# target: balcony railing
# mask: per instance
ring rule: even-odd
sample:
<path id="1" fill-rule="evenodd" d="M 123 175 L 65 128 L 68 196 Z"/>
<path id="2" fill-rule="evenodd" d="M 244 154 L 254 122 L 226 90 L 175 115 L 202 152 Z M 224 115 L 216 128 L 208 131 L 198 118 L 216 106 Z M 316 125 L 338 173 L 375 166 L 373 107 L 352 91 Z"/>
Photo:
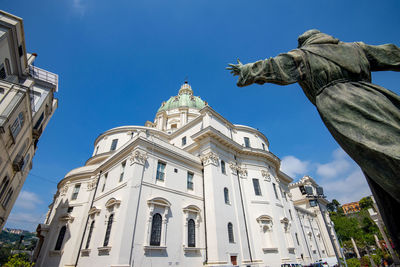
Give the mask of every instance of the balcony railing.
<path id="1" fill-rule="evenodd" d="M 29 68 L 29 72 L 32 77 L 49 83 L 55 85 L 56 89 L 57 92 L 58 90 L 58 75 L 47 71 L 37 67 L 30 65 Z"/>

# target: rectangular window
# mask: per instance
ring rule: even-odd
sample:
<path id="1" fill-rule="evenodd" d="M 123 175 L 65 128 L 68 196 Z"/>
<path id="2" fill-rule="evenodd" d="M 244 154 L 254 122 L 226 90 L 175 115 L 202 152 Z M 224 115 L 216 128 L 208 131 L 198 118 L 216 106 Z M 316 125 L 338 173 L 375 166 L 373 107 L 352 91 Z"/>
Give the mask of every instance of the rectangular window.
<path id="1" fill-rule="evenodd" d="M 102 188 L 102 191 L 100 192 L 104 192 L 105 189 L 108 176 L 108 174 L 107 172 L 104 176 L 104 180 Z"/>
<path id="2" fill-rule="evenodd" d="M 156 178 L 156 180 L 163 181 L 164 181 L 165 177 L 165 170 L 166 164 L 162 162 L 158 162 Z"/>
<path id="3" fill-rule="evenodd" d="M 125 168 L 126 164 L 126 161 L 124 161 L 123 163 L 122 161 L 121 167 L 121 171 L 120 175 L 119 182 L 123 181 Z"/>
<path id="4" fill-rule="evenodd" d="M 318 205 L 317 200 L 313 199 L 308 201 L 310 202 L 309 203 L 311 207 L 316 207 Z"/>
<path id="5" fill-rule="evenodd" d="M 222 159 L 221 161 L 221 172 L 224 174 L 226 174 L 225 163 Z"/>
<path id="6" fill-rule="evenodd" d="M 18 48 L 18 52 L 20 57 L 22 57 L 24 54 L 23 48 L 21 44 Z"/>
<path id="7" fill-rule="evenodd" d="M 73 207 L 68 207 L 67 212 L 67 213 L 71 213 L 73 211 Z"/>
<path id="8" fill-rule="evenodd" d="M 81 186 L 81 184 L 76 184 L 73 190 L 73 194 L 72 195 L 71 200 L 76 200 Z"/>
<path id="9" fill-rule="evenodd" d="M 296 240 L 298 245 L 300 245 L 299 242 L 298 238 L 298 234 L 296 232 L 295 234 Z"/>
<path id="10" fill-rule="evenodd" d="M 281 189 L 283 188 L 280 188 L 281 196 L 283 199 L 287 200 L 286 197 L 286 193 Z"/>
<path id="11" fill-rule="evenodd" d="M 23 125 L 24 121 L 24 117 L 22 112 L 20 112 L 18 116 L 15 120 L 13 124 L 11 126 L 11 132 L 14 139 L 15 140 Z"/>
<path id="12" fill-rule="evenodd" d="M 182 138 L 182 146 L 186 145 L 186 136 Z"/>
<path id="13" fill-rule="evenodd" d="M 193 178 L 194 174 L 190 172 L 188 172 L 187 175 L 187 189 L 193 190 L 194 189 Z"/>
<path id="14" fill-rule="evenodd" d="M 293 220 L 292 214 L 290 209 L 289 211 L 290 219 Z"/>
<path id="15" fill-rule="evenodd" d="M 110 151 L 112 151 L 116 150 L 118 141 L 118 139 L 113 139 L 112 142 L 111 146 Z"/>
<path id="16" fill-rule="evenodd" d="M 303 186 L 299 186 L 299 189 L 302 195 L 305 195 L 306 193 L 305 187 Z"/>
<path id="17" fill-rule="evenodd" d="M 250 148 L 250 141 L 248 137 L 244 137 L 244 143 L 246 148 Z"/>
<path id="18" fill-rule="evenodd" d="M 276 198 L 277 199 L 279 200 L 278 193 L 277 192 L 276 185 L 273 183 L 272 183 L 274 191 Z"/>
<path id="19" fill-rule="evenodd" d="M 34 127 L 35 130 L 38 130 L 41 125 L 42 122 L 44 118 L 44 112 L 42 112 L 41 116 L 39 118 L 36 123 Z"/>
<path id="20" fill-rule="evenodd" d="M 259 180 L 257 179 L 252 179 L 253 183 L 253 184 L 255 195 L 260 196 L 261 196 L 261 191 L 259 183 Z"/>

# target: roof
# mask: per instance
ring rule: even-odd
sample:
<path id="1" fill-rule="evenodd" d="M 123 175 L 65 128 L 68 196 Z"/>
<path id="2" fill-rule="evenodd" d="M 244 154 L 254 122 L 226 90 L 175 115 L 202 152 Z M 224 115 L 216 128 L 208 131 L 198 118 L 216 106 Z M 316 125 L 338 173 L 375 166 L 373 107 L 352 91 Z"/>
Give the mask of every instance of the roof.
<path id="1" fill-rule="evenodd" d="M 159 108 L 157 112 L 170 110 L 179 108 L 183 107 L 192 108 L 200 110 L 201 109 L 207 105 L 207 103 L 197 96 L 193 96 L 193 92 L 190 85 L 186 82 L 181 86 L 181 87 L 177 96 L 173 96 L 167 101 L 162 103 L 161 107 Z"/>

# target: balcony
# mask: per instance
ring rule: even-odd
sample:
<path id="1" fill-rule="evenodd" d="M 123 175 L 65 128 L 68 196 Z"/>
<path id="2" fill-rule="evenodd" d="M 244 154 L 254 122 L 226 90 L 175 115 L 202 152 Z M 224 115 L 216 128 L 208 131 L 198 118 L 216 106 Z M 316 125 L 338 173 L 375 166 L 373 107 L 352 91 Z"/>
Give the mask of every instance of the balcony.
<path id="1" fill-rule="evenodd" d="M 57 93 L 58 89 L 58 75 L 47 71 L 37 67 L 30 65 L 29 66 L 29 74 L 34 78 L 51 84 L 55 86 L 55 90 Z"/>
<path id="2" fill-rule="evenodd" d="M 13 165 L 13 170 L 16 172 L 18 172 L 22 170 L 24 164 L 24 160 L 22 156 L 17 155 L 13 162 L 12 167 Z"/>

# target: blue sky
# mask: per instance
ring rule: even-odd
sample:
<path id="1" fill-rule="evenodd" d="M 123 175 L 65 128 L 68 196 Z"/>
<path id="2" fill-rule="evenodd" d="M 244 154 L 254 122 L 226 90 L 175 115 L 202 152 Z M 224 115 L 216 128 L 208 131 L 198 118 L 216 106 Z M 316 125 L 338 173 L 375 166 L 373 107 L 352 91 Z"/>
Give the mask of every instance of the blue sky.
<path id="1" fill-rule="evenodd" d="M 59 181 L 69 170 L 83 165 L 92 153 L 94 139 L 105 130 L 122 125 L 143 125 L 148 120 L 152 121 L 162 101 L 177 93 L 186 76 L 196 95 L 207 101 L 214 109 L 233 123 L 248 125 L 259 129 L 269 138 L 271 151 L 281 158 L 284 170 L 296 180 L 307 174 L 312 176 L 324 187 L 329 199 L 336 198 L 343 203 L 357 200 L 370 193 L 359 169 L 338 146 L 325 128 L 315 108 L 307 99 L 299 86 L 255 85 L 243 88 L 236 87 L 236 81 L 224 67 L 238 58 L 245 63 L 267 58 L 297 47 L 297 36 L 309 29 L 316 28 L 345 41 L 363 41 L 369 44 L 395 43 L 399 47 L 400 1 L 245 1 L 223 0 L 204 1 L 172 0 L 118 0 L 114 1 L 98 0 L 0 0 L 2 9 L 23 18 L 27 50 L 39 54 L 34 65 L 59 74 L 59 106 L 39 142 L 32 169 L 10 216 L 6 226 L 34 230 L 43 219 Z M 383 72 L 373 74 L 373 81 L 399 94 L 399 73 Z"/>

